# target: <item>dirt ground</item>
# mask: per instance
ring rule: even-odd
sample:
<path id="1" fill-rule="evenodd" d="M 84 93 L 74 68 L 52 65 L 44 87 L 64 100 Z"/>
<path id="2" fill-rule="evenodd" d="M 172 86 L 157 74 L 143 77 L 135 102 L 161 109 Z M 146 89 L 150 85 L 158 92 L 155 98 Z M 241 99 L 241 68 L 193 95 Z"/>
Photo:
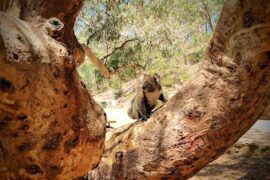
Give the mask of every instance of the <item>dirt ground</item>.
<path id="1" fill-rule="evenodd" d="M 265 121 L 259 120 L 245 135 L 241 137 L 237 143 L 235 144 L 224 154 L 197 173 L 191 180 L 233 180 L 237 179 L 246 180 L 270 180 L 270 121 Z M 111 125 L 115 128 L 123 125 L 135 122 L 135 120 L 130 119 L 127 115 L 127 107 L 121 108 L 113 107 L 115 108 L 104 108 L 107 114 L 108 120 L 113 120 L 117 121 Z"/>
<path id="2" fill-rule="evenodd" d="M 242 180 L 270 180 L 270 131 L 264 131 L 260 129 L 252 128 L 245 135 L 239 139 L 239 141 L 235 144 L 224 154 L 197 173 L 191 180 L 233 180 L 237 179 Z M 268 123 L 270 124 L 270 120 Z"/>

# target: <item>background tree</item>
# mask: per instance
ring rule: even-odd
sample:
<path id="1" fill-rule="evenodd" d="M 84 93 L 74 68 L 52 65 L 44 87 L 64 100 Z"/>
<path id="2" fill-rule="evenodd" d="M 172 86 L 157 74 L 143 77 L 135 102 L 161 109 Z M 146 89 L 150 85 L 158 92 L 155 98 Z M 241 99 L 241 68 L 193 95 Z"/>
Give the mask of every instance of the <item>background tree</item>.
<path id="1" fill-rule="evenodd" d="M 122 83 L 139 76 L 143 72 L 157 72 L 161 73 L 162 81 L 166 85 L 170 86 L 180 79 L 184 82 L 189 81 L 198 69 L 198 63 L 201 59 L 212 32 L 211 26 L 214 26 L 220 11 L 223 1 L 217 0 L 213 1 L 205 0 L 199 2 L 186 0 L 178 1 L 166 1 L 162 0 L 154 1 L 149 1 L 134 0 L 130 1 L 97 1 L 87 1 L 81 11 L 75 25 L 75 32 L 80 42 L 88 45 L 99 60 L 104 63 L 110 72 L 115 72 L 117 74 L 109 80 L 104 79 L 96 67 L 93 66 L 87 61 L 82 65 L 79 71 L 82 78 L 90 90 L 94 93 L 102 92 L 110 87 L 115 88 L 119 88 Z"/>

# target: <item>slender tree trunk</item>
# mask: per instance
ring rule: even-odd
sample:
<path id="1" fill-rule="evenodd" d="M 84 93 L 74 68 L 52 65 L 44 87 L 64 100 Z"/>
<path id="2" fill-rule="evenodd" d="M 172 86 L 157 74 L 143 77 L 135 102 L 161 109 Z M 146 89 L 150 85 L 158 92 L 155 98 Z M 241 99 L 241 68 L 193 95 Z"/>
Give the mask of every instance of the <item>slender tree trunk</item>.
<path id="1" fill-rule="evenodd" d="M 104 156 L 98 168 L 89 172 L 89 179 L 160 179 L 164 178 L 185 179 L 192 176 L 208 163 L 214 160 L 222 154 L 244 134 L 255 122 L 259 117 L 268 103 L 270 83 L 270 13 L 269 9 L 270 1 L 266 0 L 254 1 L 228 0 L 225 4 L 206 54 L 201 68 L 195 79 L 173 97 L 146 122 L 139 122 L 107 133 Z"/>

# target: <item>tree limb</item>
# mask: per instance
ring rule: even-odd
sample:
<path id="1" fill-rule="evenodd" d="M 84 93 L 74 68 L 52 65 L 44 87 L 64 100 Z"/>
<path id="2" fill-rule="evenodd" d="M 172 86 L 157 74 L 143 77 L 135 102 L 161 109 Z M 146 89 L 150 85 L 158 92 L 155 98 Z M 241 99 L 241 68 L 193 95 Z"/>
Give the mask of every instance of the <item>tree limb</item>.
<path id="1" fill-rule="evenodd" d="M 106 139 L 106 149 L 101 162 L 95 170 L 89 172 L 90 179 L 160 179 L 164 178 L 175 179 L 186 179 L 192 176 L 207 164 L 220 156 L 250 128 L 260 116 L 269 102 L 270 92 L 270 70 L 270 35 L 270 18 L 270 12 L 266 9 L 270 5 L 269 1 L 261 0 L 257 1 L 249 0 L 244 2 L 240 0 L 228 0 L 225 4 L 217 24 L 200 70 L 195 79 L 187 85 L 175 95 L 146 122 L 139 122 L 108 132 Z"/>
<path id="2" fill-rule="evenodd" d="M 68 36 L 69 46 L 56 40 L 63 30 L 63 23 L 55 17 L 38 23 L 34 20 L 38 19 L 36 15 L 31 19 L 30 23 L 19 19 L 14 16 L 0 12 L 0 175 L 1 179 L 74 179 L 85 174 L 91 168 L 96 167 L 100 160 L 104 148 L 106 117 L 104 111 L 94 100 L 86 89 L 82 86 L 73 59 L 83 55 L 83 50 L 78 52 L 75 46 L 75 36 Z M 42 1 L 19 1 L 29 14 L 32 9 L 35 14 L 38 9 L 42 9 L 44 14 L 49 15 L 54 9 L 48 7 L 55 5 L 59 5 L 56 9 L 60 11 L 62 15 L 69 14 L 69 19 L 66 32 L 73 32 L 72 24 L 76 20 L 72 18 L 78 7 L 78 1 L 62 1 L 54 0 L 45 2 L 41 7 L 37 8 Z M 70 48 L 74 47 L 73 51 L 68 52 L 66 47 Z M 43 10 L 48 9 L 47 14 Z M 67 10 L 72 9 L 72 12 Z"/>
<path id="3" fill-rule="evenodd" d="M 139 40 L 138 38 L 131 38 L 133 39 L 129 39 L 125 41 L 119 46 L 113 49 L 111 53 L 108 54 L 101 58 L 101 60 L 104 60 L 113 54 L 118 50 L 123 48 L 127 43 L 134 41 Z"/>
<path id="4" fill-rule="evenodd" d="M 134 39 L 129 39 L 124 42 L 119 46 L 115 48 L 114 49 L 112 52 L 106 55 L 102 58 L 100 59 L 95 56 L 95 55 L 88 46 L 84 45 L 82 45 L 84 50 L 85 54 L 94 65 L 99 69 L 102 76 L 106 78 L 110 78 L 113 74 L 117 73 L 122 67 L 119 68 L 115 70 L 111 71 L 108 68 L 105 63 L 103 63 L 105 59 L 112 55 L 118 50 L 125 47 L 124 46 L 129 42 L 133 42 L 132 41 L 138 40 L 138 38 L 132 38 Z M 138 64 L 132 63 L 131 62 L 131 66 L 144 68 L 144 67 Z M 124 67 L 126 67 L 125 65 Z"/>
<path id="5" fill-rule="evenodd" d="M 91 61 L 100 71 L 101 75 L 105 77 L 106 78 L 110 78 L 112 74 L 111 73 L 104 63 L 95 56 L 95 55 L 88 46 L 84 45 L 82 45 L 84 50 L 85 54 Z"/>

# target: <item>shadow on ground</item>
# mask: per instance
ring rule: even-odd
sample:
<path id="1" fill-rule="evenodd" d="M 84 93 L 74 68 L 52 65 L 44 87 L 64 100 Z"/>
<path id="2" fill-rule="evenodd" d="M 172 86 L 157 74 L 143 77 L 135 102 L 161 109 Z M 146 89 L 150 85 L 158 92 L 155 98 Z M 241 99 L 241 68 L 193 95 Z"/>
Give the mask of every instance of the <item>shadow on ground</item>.
<path id="1" fill-rule="evenodd" d="M 203 169 L 192 178 L 190 179 L 194 180 L 205 179 L 209 180 L 224 179 L 255 180 L 265 180 L 270 179 L 270 146 L 261 146 L 254 144 L 241 144 L 237 143 L 231 148 L 222 156 L 213 162 Z"/>

